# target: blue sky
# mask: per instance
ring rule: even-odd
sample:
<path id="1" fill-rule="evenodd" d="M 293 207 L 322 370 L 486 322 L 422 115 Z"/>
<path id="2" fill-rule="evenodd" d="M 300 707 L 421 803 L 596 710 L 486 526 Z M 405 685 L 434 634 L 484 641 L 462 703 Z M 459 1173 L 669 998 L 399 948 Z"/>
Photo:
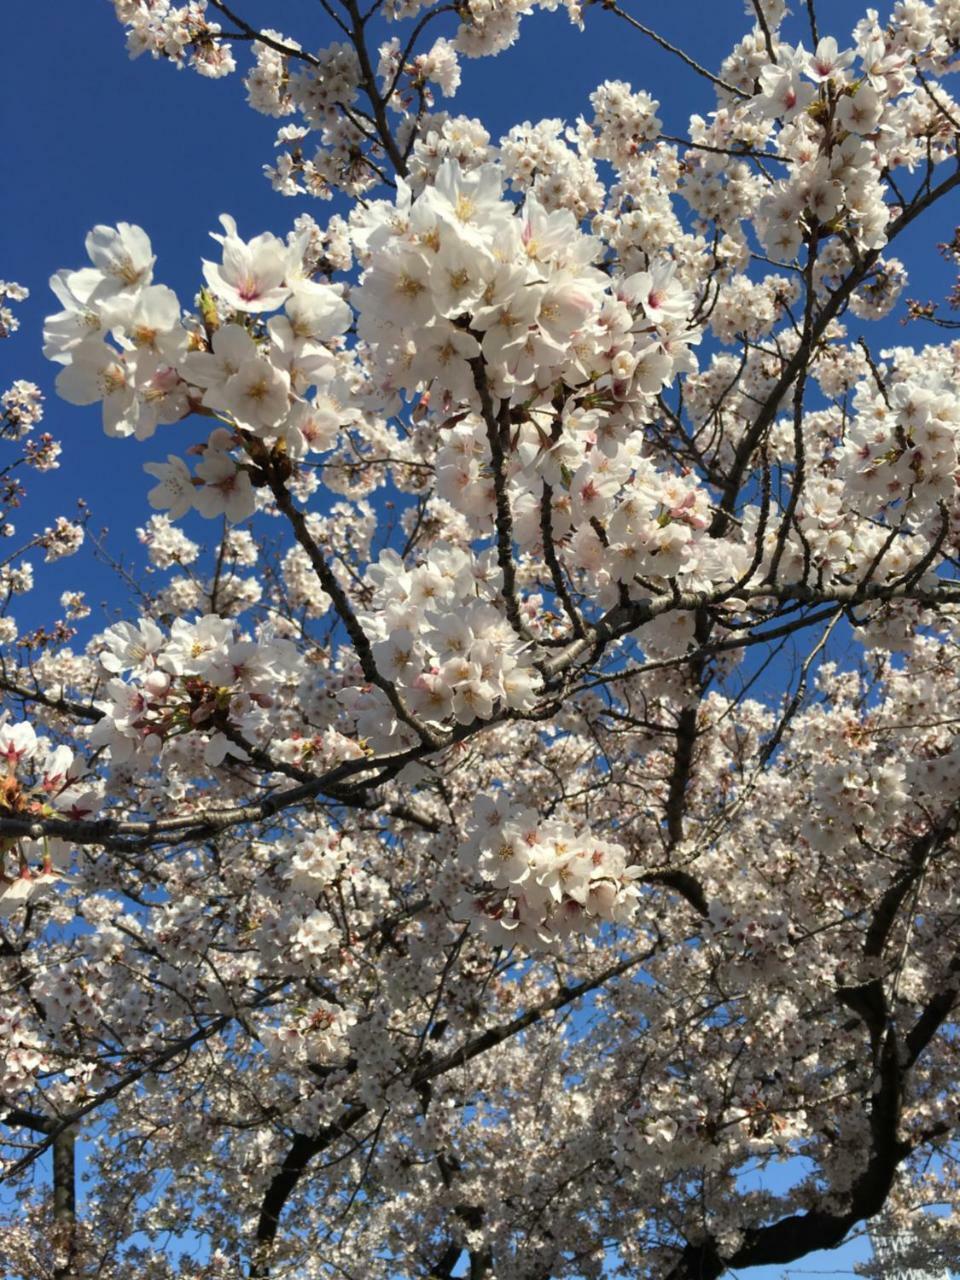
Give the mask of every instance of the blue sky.
<path id="1" fill-rule="evenodd" d="M 58 267 L 83 265 L 83 237 L 94 223 L 136 222 L 148 230 L 158 257 L 156 280 L 173 285 L 188 304 L 199 281 L 199 261 L 212 249 L 208 236 L 221 212 L 233 212 L 245 237 L 267 228 L 282 235 L 304 209 L 321 220 L 339 206 L 275 195 L 260 170 L 270 158 L 276 123 L 247 109 L 241 77 L 215 83 L 146 58 L 130 62 L 109 0 L 39 0 L 5 6 L 3 142 L 6 173 L 0 276 L 29 286 L 32 298 L 18 309 L 22 331 L 0 346 L 0 389 L 19 376 L 37 382 L 48 395 L 46 427 L 65 445 L 60 472 L 34 479 L 19 535 L 69 513 L 80 495 L 91 505 L 93 527 L 109 526 L 111 550 L 139 559 L 134 530 L 147 516 L 145 463 L 184 449 L 196 435 L 189 424 L 161 427 L 151 442 L 109 441 L 101 432 L 98 407 L 84 410 L 58 402 L 53 392 L 54 369 L 39 353 L 43 314 L 58 308 L 45 282 Z M 570 26 L 563 10 L 526 19 L 518 46 L 497 58 L 463 63 L 464 84 L 451 109 L 479 116 L 495 139 L 517 122 L 557 116 L 572 122 L 589 108 L 589 93 L 602 78 L 625 79 L 661 100 L 665 131 L 683 135 L 690 112 L 711 110 L 711 88 L 613 16 L 598 8 L 587 10 L 585 35 Z M 747 22 L 741 0 L 645 0 L 637 15 L 714 69 Z M 236 0 L 237 9 L 252 22 L 286 30 L 307 46 L 321 46 L 333 38 L 317 0 Z M 56 565 L 46 578 L 48 595 L 14 610 L 19 619 L 56 617 L 55 596 L 68 587 L 84 586 L 92 603 L 104 599 L 119 607 L 123 598 L 110 576 L 86 557 Z M 933 246 L 952 231 L 949 210 L 940 210 L 914 233 L 910 260 L 916 264 L 908 294 L 939 298 L 949 289 L 950 279 Z M 869 1251 L 862 1241 L 834 1253 L 815 1255 L 793 1266 L 746 1273 L 760 1280 L 806 1275 L 842 1276 Z M 822 32 L 836 34 L 841 44 L 864 8 L 846 0 L 819 5 Z M 902 328 L 894 321 L 874 329 L 873 343 L 932 341 L 935 332 Z M 806 24 L 795 23 L 791 38 L 810 41 Z"/>

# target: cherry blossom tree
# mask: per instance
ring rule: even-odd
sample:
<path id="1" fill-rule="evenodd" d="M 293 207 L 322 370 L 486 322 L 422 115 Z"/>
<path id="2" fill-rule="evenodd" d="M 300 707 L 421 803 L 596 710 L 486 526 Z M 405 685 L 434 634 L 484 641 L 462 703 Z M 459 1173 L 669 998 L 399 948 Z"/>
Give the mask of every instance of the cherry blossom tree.
<path id="1" fill-rule="evenodd" d="M 960 982 L 960 350 L 935 302 L 910 302 L 917 345 L 878 346 L 871 324 L 891 314 L 908 283 L 903 235 L 960 188 L 960 111 L 946 77 L 960 66 L 960 1 L 898 0 L 887 19 L 870 8 L 852 32 L 821 30 L 812 0 L 791 17 L 780 0 L 751 0 L 738 44 L 714 67 L 702 66 L 615 1 L 564 5 L 572 23 L 608 22 L 710 84 L 717 109 L 667 137 L 654 99 L 624 82 L 602 82 L 575 123 L 522 124 L 495 142 L 480 122 L 448 111 L 467 63 L 511 46 L 534 1 L 322 0 L 300 33 L 258 29 L 222 0 L 113 0 L 131 50 L 216 78 L 242 69 L 251 107 L 282 122 L 268 177 L 281 194 L 338 201 L 336 213 L 299 200 L 283 239 L 225 212 L 187 303 L 163 282 L 146 227 L 97 225 L 86 237 L 87 263 L 57 270 L 44 342 L 63 401 L 101 405 L 106 435 L 143 441 L 147 578 L 132 584 L 124 620 L 96 630 L 81 591 L 66 593 L 56 624 L 21 632 L 9 608 L 34 582 L 32 551 L 51 561 L 79 549 L 85 517 L 56 516 L 3 563 L 0 911 L 3 1176 L 18 1206 L 0 1236 L 3 1271 L 35 1280 L 314 1277 L 705 1280 L 833 1247 L 881 1210 L 941 1263 L 960 1260 L 956 1010 Z M 57 464 L 36 386 L 20 381 L 3 396 L 5 513 L 23 503 L 22 475 Z M 78 1207 L 78 1164 L 91 1184 Z"/>

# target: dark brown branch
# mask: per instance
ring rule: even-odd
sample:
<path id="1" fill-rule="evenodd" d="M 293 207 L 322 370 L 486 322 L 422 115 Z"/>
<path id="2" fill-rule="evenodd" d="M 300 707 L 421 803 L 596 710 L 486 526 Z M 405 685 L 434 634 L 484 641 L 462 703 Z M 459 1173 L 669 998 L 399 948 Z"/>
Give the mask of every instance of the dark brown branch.
<path id="1" fill-rule="evenodd" d="M 702 885 L 692 874 L 679 869 L 668 869 L 643 874 L 639 879 L 641 883 L 662 885 L 672 889 L 682 897 L 704 918 L 709 915 L 709 904 Z"/>
<path id="2" fill-rule="evenodd" d="M 338 615 L 345 627 L 356 652 L 365 678 L 384 693 L 401 722 L 413 729 L 422 742 L 433 748 L 441 746 L 442 741 L 433 730 L 413 716 L 404 705 L 394 685 L 381 674 L 377 667 L 370 642 L 354 612 L 349 599 L 309 531 L 305 516 L 294 504 L 283 479 L 272 467 L 268 473 L 270 488 L 279 509 L 287 518 L 300 545 L 306 553 L 325 592 L 330 596 Z"/>
<path id="3" fill-rule="evenodd" d="M 805 481 L 806 457 L 803 429 L 804 401 L 808 366 L 804 365 L 798 371 L 794 387 L 793 406 L 794 464 L 790 496 L 776 536 L 775 546 L 766 580 L 772 582 L 776 581 L 781 561 L 796 514 Z M 809 346 L 812 328 L 815 292 L 813 275 L 819 238 L 816 227 L 811 236 L 805 270 L 806 293 L 801 344 Z"/>
<path id="4" fill-rule="evenodd" d="M 398 176 L 407 177 L 407 163 L 392 134 L 386 114 L 386 103 L 377 86 L 376 76 L 365 41 L 365 25 L 367 18 L 361 14 L 356 0 L 343 0 L 344 7 L 350 15 L 353 26 L 350 32 L 350 38 L 356 52 L 361 75 L 361 84 L 370 102 L 380 141 Z"/>
<path id="5" fill-rule="evenodd" d="M 776 64 L 777 60 L 769 25 L 763 10 L 761 0 L 752 0 L 752 6 L 759 26 L 763 35 L 766 50 L 771 63 Z"/>
<path id="6" fill-rule="evenodd" d="M 815 9 L 814 0 L 806 0 L 806 6 L 810 25 L 814 51 L 820 39 L 817 19 Z"/>
<path id="7" fill-rule="evenodd" d="M 463 1252 L 463 1247 L 456 1243 L 450 1243 L 438 1260 L 431 1268 L 429 1274 L 432 1280 L 449 1280 Z"/>
<path id="8" fill-rule="evenodd" d="M 960 953 L 954 957 L 949 966 L 944 986 L 930 998 L 913 1027 L 906 1037 L 906 1066 L 913 1066 L 927 1047 L 938 1030 L 957 1004 L 960 997 Z"/>
<path id="9" fill-rule="evenodd" d="M 697 723 L 699 703 L 686 707 L 679 713 L 676 729 L 677 746 L 674 754 L 665 809 L 669 842 L 671 849 L 682 842 L 684 834 L 683 818 L 685 811 L 686 790 L 690 779 L 697 736 Z"/>
<path id="10" fill-rule="evenodd" d="M 541 497 L 540 518 L 540 527 L 544 558 L 550 571 L 554 592 L 562 604 L 576 636 L 584 636 L 583 623 L 567 587 L 563 572 L 554 543 L 552 516 L 552 487 L 544 480 Z"/>
<path id="11" fill-rule="evenodd" d="M 47 708 L 89 723 L 95 723 L 102 719 L 105 713 L 92 705 L 81 704 L 69 699 L 50 697 L 37 688 L 32 690 L 4 676 L 0 676 L 0 689 L 27 702 L 34 702 Z"/>
<path id="12" fill-rule="evenodd" d="M 878 961 L 882 956 L 901 908 L 908 895 L 924 874 L 931 856 L 956 833 L 958 806 L 954 805 L 943 822 L 914 842 L 910 850 L 908 864 L 884 892 L 874 912 L 865 936 L 863 952 L 865 958 Z M 889 1009 L 882 975 L 854 987 L 841 987 L 837 998 L 860 1017 L 869 1032 L 874 1056 L 878 1053 L 889 1018 Z M 914 1061 L 925 1044 L 925 1040 L 914 1055 Z"/>
<path id="13" fill-rule="evenodd" d="M 417 40 L 424 29 L 432 20 L 443 13 L 452 12 L 458 12 L 458 5 L 445 3 L 427 11 L 422 16 L 415 25 L 398 60 L 397 69 L 386 92 L 383 96 L 384 102 L 388 104 L 396 89 L 404 68 L 409 62 Z"/>
<path id="14" fill-rule="evenodd" d="M 299 1182 L 311 1159 L 338 1138 L 346 1133 L 368 1113 L 368 1107 L 359 1103 L 345 1112 L 338 1121 L 325 1126 L 313 1136 L 297 1134 L 278 1172 L 272 1179 L 262 1202 L 256 1233 L 257 1247 L 254 1260 L 249 1271 L 250 1280 L 259 1280 L 269 1276 L 270 1268 L 268 1254 L 278 1229 L 280 1216 L 287 1201 Z"/>
<path id="15" fill-rule="evenodd" d="M 693 150 L 698 150 L 715 154 L 727 155 L 736 158 L 748 158 L 773 161 L 789 166 L 796 162 L 790 157 L 773 152 L 760 151 L 750 148 L 746 143 L 729 147 L 722 147 L 678 136 L 661 133 L 658 139 Z M 780 270 L 785 264 L 767 259 L 763 260 L 769 261 Z"/>
<path id="16" fill-rule="evenodd" d="M 513 553 L 513 525 L 509 497 L 506 490 L 506 459 L 504 445 L 506 421 L 501 422 L 495 410 L 487 379 L 484 359 L 481 354 L 470 361 L 474 382 L 480 401 L 491 457 L 495 497 L 495 521 L 497 558 L 502 578 L 501 595 L 508 620 L 516 633 L 525 639 L 531 638 L 522 618 L 516 592 L 516 572 Z"/>

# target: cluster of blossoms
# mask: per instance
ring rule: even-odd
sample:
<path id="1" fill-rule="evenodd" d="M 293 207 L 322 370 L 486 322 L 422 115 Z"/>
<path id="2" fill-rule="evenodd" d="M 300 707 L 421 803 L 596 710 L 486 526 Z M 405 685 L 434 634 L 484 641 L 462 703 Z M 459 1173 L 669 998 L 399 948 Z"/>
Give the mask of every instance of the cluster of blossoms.
<path id="1" fill-rule="evenodd" d="M 0 397 L 0 406 L 2 406 L 2 434 L 19 440 L 43 419 L 42 392 L 34 383 L 18 379 Z"/>
<path id="2" fill-rule="evenodd" d="M 328 200 L 338 188 L 357 198 L 378 185 L 381 175 L 377 151 L 369 147 L 370 135 L 356 116 L 358 94 L 376 97 L 397 120 L 397 136 L 443 127 L 444 113 L 429 114 L 434 104 L 434 85 L 446 99 L 454 96 L 461 81 L 460 57 L 473 58 L 497 53 L 515 42 L 521 17 L 531 11 L 530 3 L 474 1 L 458 10 L 460 24 L 453 39 L 438 37 L 426 50 L 415 52 L 396 36 L 383 42 L 361 60 L 351 43 L 335 41 L 313 54 L 278 30 L 266 29 L 252 47 L 254 63 L 244 80 L 251 108 L 272 118 L 297 117 L 297 123 L 280 126 L 275 143 L 281 154 L 265 171 L 275 189 L 286 195 L 308 193 Z M 204 75 L 221 75 L 235 67 L 229 44 L 219 37 L 220 27 L 204 18 L 205 3 L 165 9 L 161 15 L 151 12 L 156 0 L 115 0 L 119 19 L 128 25 L 130 52 L 135 56 L 146 48 L 181 65 L 190 62 Z M 388 22 L 412 18 L 425 4 L 384 5 L 381 16 Z M 566 0 L 571 20 L 580 22 L 580 7 L 576 0 Z M 307 155 L 304 141 L 313 134 L 318 142 Z M 557 9 L 558 0 L 540 0 L 540 8 Z"/>
<path id="3" fill-rule="evenodd" d="M 370 344 L 386 388 L 415 392 L 429 386 L 431 403 L 453 410 L 466 406 L 480 410 L 484 394 L 532 410 L 549 403 L 558 382 L 584 394 L 606 392 L 623 405 L 657 392 L 681 369 L 690 367 L 689 345 L 700 338 L 689 322 L 695 301 L 676 279 L 668 261 L 614 282 L 595 265 L 605 252 L 601 238 L 580 231 L 575 216 L 562 208 L 549 213 L 534 196 L 527 198 L 521 211 L 502 194 L 503 170 L 492 164 L 465 172 L 457 162 L 442 163 L 432 184 L 414 200 L 404 185 L 394 206 L 381 202 L 354 219 L 354 235 L 366 271 L 352 299 L 359 314 L 358 333 Z M 476 365 L 482 356 L 483 386 Z"/>
<path id="4" fill-rule="evenodd" d="M 46 552 L 45 559 L 48 562 L 56 560 L 75 554 L 84 542 L 84 530 L 82 525 L 68 520 L 62 516 L 57 518 L 55 524 L 46 530 L 39 540 Z"/>
<path id="5" fill-rule="evenodd" d="M 59 459 L 63 446 L 49 434 L 45 432 L 35 439 L 29 437 L 24 443 L 24 462 L 36 470 L 42 472 L 58 469 L 60 465 Z M 37 421 L 41 413 L 38 396 L 31 396 L 31 411 L 34 416 L 33 420 Z"/>
<path id="6" fill-rule="evenodd" d="M 533 808 L 519 807 L 504 794 L 477 797 L 471 828 L 457 855 L 467 882 L 458 912 L 462 918 L 476 921 L 487 938 L 500 945 L 547 946 L 573 933 L 581 934 L 605 923 L 630 923 L 640 896 L 637 882 L 643 871 L 628 864 L 628 854 L 621 844 L 598 838 L 562 814 L 546 819 Z M 479 895 L 472 886 L 478 877 L 484 886 Z"/>
<path id="7" fill-rule="evenodd" d="M 534 704 L 541 679 L 526 651 L 529 647 L 494 604 L 501 579 L 490 554 L 478 560 L 458 548 L 437 544 L 419 565 L 408 569 L 394 552 L 385 552 L 366 574 L 372 589 L 371 611 L 363 617 L 366 630 L 373 640 L 372 651 L 379 671 L 401 691 L 410 711 L 425 722 L 444 723 L 452 718 L 460 725 L 493 718 L 496 709 L 525 710 Z M 375 689 L 358 691 L 351 700 L 360 734 L 380 750 L 396 740 L 397 726 L 381 693 Z"/>
<path id="8" fill-rule="evenodd" d="M 500 140 L 499 146 L 463 156 L 460 148 L 453 148 L 447 143 L 441 145 L 430 169 L 431 176 L 446 158 L 459 159 L 461 164 L 473 167 L 480 163 L 497 161 L 502 165 L 511 189 L 533 197 L 550 213 L 565 208 L 580 222 L 597 212 L 603 205 L 605 189 L 599 178 L 592 149 L 578 138 L 573 146 L 574 135 L 562 119 L 552 118 L 535 123 L 527 122 L 513 127 Z"/>
<path id="9" fill-rule="evenodd" d="M 200 553 L 200 546 L 191 539 L 178 527 L 173 524 L 168 516 L 161 514 L 154 514 L 148 518 L 144 527 L 137 529 L 138 540 L 147 548 L 150 564 L 160 570 L 168 569 L 174 565 L 187 566 L 195 562 Z M 243 532 L 234 529 L 233 534 Z"/>
<path id="10" fill-rule="evenodd" d="M 498 513 L 498 480 L 509 496 L 514 538 L 534 553 L 542 543 L 542 496 L 545 482 L 555 491 L 551 521 L 555 538 L 569 541 L 575 563 L 594 574 L 594 586 L 630 586 L 640 573 L 662 578 L 699 569 L 693 545 L 708 525 L 709 494 L 696 478 L 658 469 L 647 457 L 635 427 L 673 377 L 696 368 L 691 349 L 701 332 L 690 320 L 696 301 L 667 259 L 622 278 L 597 269 L 606 249 L 601 238 L 581 232 L 570 210 L 547 211 L 530 195 L 520 211 L 502 195 L 503 171 L 493 164 L 466 171 L 456 162 L 445 161 L 430 186 L 413 200 L 404 188 L 396 204 L 376 204 L 354 218 L 354 238 L 366 272 L 351 298 L 382 389 L 390 395 L 403 390 L 440 419 L 437 494 L 481 529 Z M 702 571 L 716 580 L 721 557 L 717 554 Z"/>
<path id="11" fill-rule="evenodd" d="M 42 393 L 34 383 L 18 378 L 0 397 L 0 433 L 3 437 L 18 440 L 22 439 L 43 418 Z M 0 281 L 0 303 L 7 299 L 13 302 L 23 302 L 29 295 L 29 291 L 23 286 L 12 282 Z M 0 339 L 10 336 L 19 329 L 19 320 L 8 307 L 0 305 Z"/>
<path id="12" fill-rule="evenodd" d="M 504 712 L 524 711 L 533 705 L 542 680 L 520 639 L 493 604 L 498 577 L 489 556 L 478 565 L 466 552 L 440 544 L 416 568 L 406 569 L 390 551 L 367 571 L 374 611 L 361 616 L 378 672 L 401 700 L 394 704 L 350 662 L 328 689 L 315 688 L 310 668 L 294 642 L 262 631 L 255 639 L 224 617 L 211 614 L 190 622 L 176 617 L 168 632 L 149 619 L 112 625 L 99 637 L 99 663 L 109 676 L 101 717 L 89 732 L 92 746 L 109 749 L 112 765 L 148 768 L 159 756 L 165 767 L 215 768 L 227 760 L 248 761 L 248 751 L 268 745 L 275 761 L 330 767 L 373 750 L 390 751 L 409 743 L 415 723 L 472 725 Z M 176 554 L 156 548 L 169 544 L 169 527 L 159 526 L 150 541 L 160 563 L 179 563 L 192 544 L 175 542 Z M 321 736 L 303 726 L 304 715 L 327 725 Z M 463 592 L 467 582 L 476 596 L 464 609 Z"/>
<path id="13" fill-rule="evenodd" d="M 28 492 L 22 478 L 27 469 L 42 473 L 59 468 L 60 443 L 47 432 L 33 434 L 44 418 L 44 394 L 36 384 L 24 379 L 16 379 L 0 396 L 0 440 L 17 447 L 16 455 L 5 459 L 0 472 L 0 538 L 11 539 L 18 531 L 19 521 L 12 518 L 23 504 Z M 28 537 L 14 550 L 5 553 L 0 571 L 0 590 L 4 597 L 0 628 L 0 644 L 39 648 L 52 641 L 67 639 L 70 631 L 67 621 L 60 619 L 39 627 L 31 635 L 21 635 L 14 618 L 6 611 L 10 596 L 29 592 L 34 586 L 34 566 L 24 558 L 33 548 L 43 548 L 47 563 L 74 555 L 84 542 L 85 505 L 80 498 L 77 503 L 80 518 L 71 520 L 62 515 Z M 29 297 L 29 290 L 19 285 L 0 281 L 0 297 L 19 302 Z M 4 309 L 0 309 L 0 337 L 8 336 L 19 327 Z"/>
<path id="14" fill-rule="evenodd" d="M 391 87 L 402 73 L 424 85 L 430 81 L 439 87 L 444 97 L 453 97 L 460 83 L 460 68 L 455 47 L 452 42 L 442 37 L 435 40 L 430 50 L 417 56 L 411 63 L 403 64 L 400 40 L 396 37 L 380 47 L 379 54 L 380 58 L 377 72 L 385 98 L 389 99 Z M 427 102 L 433 106 L 432 97 Z"/>
<path id="15" fill-rule="evenodd" d="M 97 810 L 100 802 L 99 791 L 83 783 L 85 768 L 68 747 L 37 736 L 31 723 L 0 723 L 0 768 L 4 772 L 0 784 L 0 812 L 4 817 L 30 821 L 53 816 L 86 817 Z M 0 918 L 6 918 L 31 899 L 38 890 L 58 879 L 69 864 L 70 850 L 65 842 L 56 838 L 18 839 L 4 837 L 0 843 Z"/>
<path id="16" fill-rule="evenodd" d="M 5 1098 L 15 1097 L 19 1092 L 32 1084 L 38 1068 L 45 1064 L 45 1056 L 38 1048 L 36 1039 L 28 1022 L 19 1016 L 19 1011 L 11 1010 L 0 1014 L 0 1035 L 3 1039 L 5 1050 L 0 1066 L 0 1094 Z M 0 898 L 0 912 L 3 912 L 6 894 Z M 12 902 L 7 910 L 14 909 Z"/>
<path id="17" fill-rule="evenodd" d="M 497 470 L 511 500 L 515 537 L 533 552 L 542 541 L 542 495 L 545 483 L 556 491 L 551 517 L 556 538 L 569 538 L 577 563 L 613 595 L 644 572 L 660 579 L 695 572 L 716 578 L 721 556 L 693 554 L 707 526 L 708 492 L 696 478 L 659 470 L 645 458 L 634 424 L 676 374 L 694 369 L 691 347 L 701 334 L 690 318 L 696 303 L 669 260 L 613 279 L 594 264 L 604 256 L 604 240 L 580 231 L 570 210 L 548 211 L 531 195 L 520 209 L 502 194 L 503 170 L 492 164 L 467 171 L 447 160 L 418 198 L 402 182 L 396 203 L 377 202 L 352 217 L 351 236 L 364 270 L 351 296 L 370 380 L 361 395 L 355 358 L 340 341 L 353 316 L 338 288 L 309 278 L 318 248 L 308 227 L 283 242 L 268 233 L 243 242 L 231 217 L 223 217 L 222 262 L 203 264 L 207 287 L 198 317 L 183 317 L 173 291 L 152 283 L 153 255 L 144 232 L 128 225 L 95 228 L 86 242 L 94 267 L 53 277 L 65 310 L 48 320 L 46 354 L 65 366 L 58 378 L 59 393 L 78 403 L 101 399 L 107 433 L 150 437 L 158 425 L 195 412 L 230 422 L 209 434 L 193 472 L 177 455 L 146 467 L 158 480 L 149 500 L 176 519 L 192 509 L 236 522 L 254 514 L 258 489 L 270 482 L 261 465 L 282 456 L 285 465 L 335 448 L 344 429 L 362 424 L 367 446 L 403 455 L 404 446 L 368 417 L 367 404 L 392 413 L 402 392 L 430 411 L 423 447 L 440 420 L 437 496 L 471 519 L 484 521 L 498 510 Z M 493 687 L 472 693 L 483 707 L 509 691 Z M 413 677 L 433 675 L 434 660 L 425 655 Z M 290 565 L 310 565 L 301 548 Z M 297 484 L 317 483 L 311 473 L 300 474 Z"/>
<path id="18" fill-rule="evenodd" d="M 848 501 L 852 498 L 865 514 L 874 515 L 893 506 L 906 509 L 910 517 L 920 522 L 942 503 L 953 509 L 956 503 L 956 479 L 960 466 L 960 403 L 955 392 L 960 371 L 960 352 L 945 351 L 940 358 L 926 358 L 909 348 L 887 353 L 892 367 L 878 370 L 884 380 L 881 386 L 872 378 L 858 384 L 853 402 L 854 416 L 839 458 L 839 473 Z"/>
<path id="19" fill-rule="evenodd" d="M 619 1166 L 636 1179 L 655 1179 L 680 1175 L 694 1158 L 702 1158 L 713 1171 L 726 1168 L 734 1151 L 758 1159 L 784 1157 L 803 1130 L 803 1123 L 784 1106 L 781 1110 L 776 1092 L 754 1085 L 724 1101 L 691 1097 L 683 1080 L 648 1091 L 642 1103 L 630 1109 L 620 1120 L 615 1131 L 616 1157 Z M 779 1024 L 797 1012 L 790 999 L 779 999 L 772 1013 Z M 726 1243 L 731 1252 L 738 1242 L 736 1231 L 730 1232 Z"/>
<path id="20" fill-rule="evenodd" d="M 758 231 L 767 253 L 780 261 L 794 259 L 805 233 L 833 232 L 842 225 L 861 249 L 881 248 L 885 241 L 889 212 L 884 200 L 884 188 L 876 168 L 874 148 L 862 139 L 880 129 L 884 106 L 878 91 L 869 84 L 854 79 L 848 68 L 854 59 L 854 50 L 839 52 L 836 41 L 830 36 L 820 41 L 814 53 L 779 42 L 776 64 L 764 67 L 760 74 L 760 90 L 751 104 L 761 119 L 780 119 L 784 125 L 778 143 L 786 156 L 806 146 L 811 158 L 791 167 L 790 175 L 765 196 L 758 211 Z M 821 100 L 817 94 L 822 86 L 829 86 L 829 93 Z M 816 99 L 819 108 L 810 110 Z"/>
<path id="21" fill-rule="evenodd" d="M 357 1019 L 351 1012 L 321 999 L 313 1001 L 296 1016 L 275 1027 L 264 1027 L 261 1032 L 261 1039 L 267 1051 L 274 1060 L 286 1066 L 301 1063 L 329 1063 L 345 1057 L 349 1049 L 348 1031 Z"/>
<path id="22" fill-rule="evenodd" d="M 0 338 L 10 337 L 19 327 L 19 321 L 8 306 L 3 305 L 7 300 L 14 302 L 21 302 L 29 296 L 29 292 L 25 287 L 14 282 L 0 281 Z"/>
<path id="23" fill-rule="evenodd" d="M 250 516 L 257 506 L 249 472 L 233 455 L 238 446 L 253 439 L 297 457 L 331 449 L 343 420 L 336 410 L 344 396 L 342 360 L 332 346 L 350 323 L 351 313 L 337 290 L 304 274 L 315 250 L 309 228 L 291 234 L 286 244 L 268 233 L 243 242 L 231 217 L 223 215 L 222 263 L 204 262 L 204 273 L 211 293 L 203 295 L 200 318 L 184 318 L 175 293 L 165 286 L 152 284 L 154 258 L 145 232 L 128 224 L 96 228 L 86 240 L 93 267 L 57 273 L 51 284 L 66 309 L 50 318 L 45 329 L 45 354 L 64 366 L 56 381 L 59 394 L 73 404 L 102 402 L 104 428 L 109 435 L 149 438 L 160 424 L 178 421 L 191 412 L 218 418 L 228 414 L 235 428 L 216 427 L 200 450 L 203 455 L 193 474 L 180 457 L 147 466 L 160 482 L 150 500 L 178 517 L 193 507 L 208 516 L 224 514 L 234 522 Z M 260 317 L 283 306 L 284 312 L 263 325 Z"/>
<path id="24" fill-rule="evenodd" d="M 595 114 L 592 126 L 591 151 L 594 157 L 619 164 L 635 156 L 644 145 L 655 142 L 660 136 L 662 122 L 657 113 L 660 104 L 644 91 L 634 91 L 628 83 L 620 81 L 606 81 L 591 94 L 590 99 Z"/>
<path id="25" fill-rule="evenodd" d="M 167 635 L 148 618 L 135 625 L 120 622 L 104 631 L 100 663 L 109 675 L 105 713 L 91 731 L 90 740 L 94 747 L 109 747 L 114 765 L 134 761 L 147 765 L 169 743 L 175 756 L 179 737 L 199 731 L 203 745 L 203 761 L 207 766 L 220 764 L 228 754 L 243 760 L 247 754 L 243 742 L 257 742 L 269 729 L 268 712 L 284 687 L 299 682 L 302 660 L 291 642 L 279 639 L 264 643 L 238 637 L 233 623 L 214 614 L 190 622 L 175 618 Z"/>
<path id="26" fill-rule="evenodd" d="M 148 51 L 154 57 L 167 59 L 179 67 L 188 65 L 205 77 L 218 78 L 233 71 L 236 65 L 228 44 L 219 38 L 221 29 L 219 24 L 207 18 L 207 0 L 193 0 L 180 6 L 171 0 L 114 0 L 117 18 L 128 27 L 128 49 L 132 59 Z"/>

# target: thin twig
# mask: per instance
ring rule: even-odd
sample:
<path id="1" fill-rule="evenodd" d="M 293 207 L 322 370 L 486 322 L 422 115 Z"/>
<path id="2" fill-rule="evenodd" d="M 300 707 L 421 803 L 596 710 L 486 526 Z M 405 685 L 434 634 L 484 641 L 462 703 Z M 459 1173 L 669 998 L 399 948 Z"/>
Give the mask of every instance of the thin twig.
<path id="1" fill-rule="evenodd" d="M 655 31 L 641 23 L 623 10 L 612 0 L 602 0 L 602 7 L 620 17 L 668 52 L 681 59 L 687 66 L 719 88 L 741 99 L 748 99 L 750 95 L 713 74 L 678 47 L 669 42 Z"/>
<path id="2" fill-rule="evenodd" d="M 260 31 L 231 11 L 223 0 L 210 0 L 211 5 L 223 14 L 239 28 L 239 33 L 229 33 L 229 38 L 237 39 L 242 37 L 262 44 L 287 57 L 303 61 L 316 68 L 322 65 L 315 56 L 293 46 L 287 45 Z"/>

